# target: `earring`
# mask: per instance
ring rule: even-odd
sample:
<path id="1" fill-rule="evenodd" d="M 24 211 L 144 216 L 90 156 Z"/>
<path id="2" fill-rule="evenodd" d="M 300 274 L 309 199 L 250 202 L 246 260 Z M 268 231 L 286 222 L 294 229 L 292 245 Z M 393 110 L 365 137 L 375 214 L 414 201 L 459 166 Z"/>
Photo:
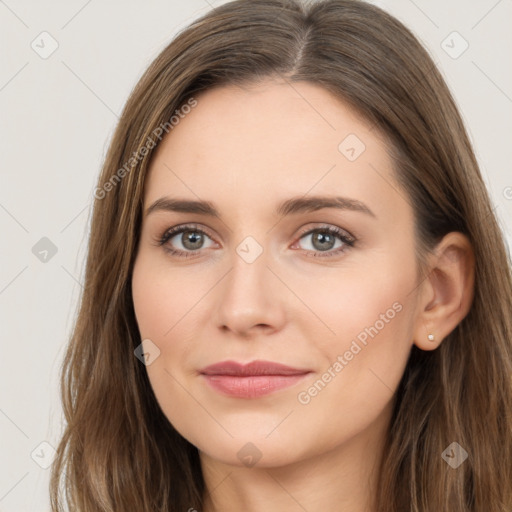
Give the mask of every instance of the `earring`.
<path id="1" fill-rule="evenodd" d="M 428 336 L 428 340 L 432 342 L 435 340 L 434 336 L 433 334 L 429 334 Z"/>

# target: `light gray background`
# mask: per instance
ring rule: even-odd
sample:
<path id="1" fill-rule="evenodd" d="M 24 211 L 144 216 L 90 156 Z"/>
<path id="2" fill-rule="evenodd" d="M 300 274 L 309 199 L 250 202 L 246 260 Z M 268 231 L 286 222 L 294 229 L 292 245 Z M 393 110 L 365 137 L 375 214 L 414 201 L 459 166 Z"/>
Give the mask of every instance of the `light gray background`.
<path id="1" fill-rule="evenodd" d="M 0 512 L 49 511 L 48 490 L 49 470 L 41 468 L 52 461 L 51 445 L 56 446 L 61 432 L 61 412 L 58 394 L 58 371 L 77 308 L 81 284 L 93 190 L 106 149 L 127 96 L 146 67 L 180 28 L 224 1 L 189 0 L 115 1 L 81 0 L 36 2 L 0 1 L 0 72 L 1 146 L 0 219 L 1 246 L 0 287 L 1 353 L 0 364 Z M 509 245 L 512 247 L 512 143 L 511 0 L 446 1 L 408 0 L 383 0 L 376 3 L 402 20 L 426 45 L 445 76 L 460 107 Z M 42 237 L 50 238 L 58 252 L 44 263 L 31 250 Z M 39 35 L 45 30 L 58 42 L 57 50 L 45 60 L 31 47 L 32 42 L 39 52 L 50 50 L 51 39 Z M 469 48 L 455 59 L 463 48 L 466 40 Z"/>

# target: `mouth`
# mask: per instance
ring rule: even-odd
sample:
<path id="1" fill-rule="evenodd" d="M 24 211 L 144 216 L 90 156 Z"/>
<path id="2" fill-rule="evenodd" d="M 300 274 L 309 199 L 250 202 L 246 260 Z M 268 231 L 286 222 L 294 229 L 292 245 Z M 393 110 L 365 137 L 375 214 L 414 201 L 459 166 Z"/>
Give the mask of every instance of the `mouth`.
<path id="1" fill-rule="evenodd" d="M 232 361 L 226 361 L 214 364 L 202 369 L 200 373 L 209 386 L 216 391 L 228 396 L 240 398 L 256 398 L 264 396 L 294 385 L 310 374 L 312 370 L 296 368 L 274 362 L 257 360 L 246 364 L 242 364 Z"/>

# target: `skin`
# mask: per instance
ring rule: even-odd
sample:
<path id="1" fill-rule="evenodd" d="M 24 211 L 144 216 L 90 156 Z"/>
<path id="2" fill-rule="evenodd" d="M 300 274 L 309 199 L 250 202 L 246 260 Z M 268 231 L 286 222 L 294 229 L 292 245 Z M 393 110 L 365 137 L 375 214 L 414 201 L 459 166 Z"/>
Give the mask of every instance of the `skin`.
<path id="1" fill-rule="evenodd" d="M 449 233 L 428 258 L 430 273 L 419 281 L 415 249 L 413 212 L 405 192 L 397 185 L 384 139 L 355 112 L 316 84 L 301 82 L 292 85 L 270 80 L 248 87 L 226 86 L 209 90 L 196 97 L 198 105 L 163 139 L 152 161 L 145 186 L 144 210 L 163 196 L 208 200 L 218 208 L 221 219 L 195 213 L 156 211 L 144 216 L 132 281 L 134 307 L 142 340 L 149 339 L 161 352 L 146 368 L 156 397 L 165 415 L 178 431 L 198 449 L 208 490 L 205 511 L 273 511 L 334 510 L 358 512 L 375 510 L 374 498 L 382 447 L 391 416 L 392 399 L 401 378 L 413 343 L 425 350 L 434 350 L 469 311 L 473 283 L 471 246 L 463 234 Z M 198 372 L 207 365 L 226 360 L 245 363 L 260 358 L 312 371 L 305 379 L 291 387 L 260 398 L 247 399 L 224 396 L 207 385 Z M 375 214 L 330 208 L 278 217 L 273 213 L 277 204 L 292 197 L 335 194 L 363 202 Z M 169 254 L 157 241 L 168 228 L 193 222 L 208 233 L 195 256 L 187 258 Z M 337 373 L 332 368 L 359 335 L 394 307 L 400 308 Z M 343 244 L 338 238 L 331 249 L 314 241 L 315 235 L 302 233 L 335 225 L 356 238 L 354 246 L 334 254 Z M 352 162 L 337 147 L 351 133 L 365 144 L 365 150 Z M 250 264 L 237 253 L 237 247 L 250 235 L 264 251 Z M 174 235 L 165 246 L 193 253 L 183 234 Z M 313 397 L 307 392 L 331 367 L 331 378 Z M 249 442 L 245 450 L 259 460 L 250 468 L 237 454 Z M 309 403 L 301 403 L 297 395 L 310 396 Z"/>

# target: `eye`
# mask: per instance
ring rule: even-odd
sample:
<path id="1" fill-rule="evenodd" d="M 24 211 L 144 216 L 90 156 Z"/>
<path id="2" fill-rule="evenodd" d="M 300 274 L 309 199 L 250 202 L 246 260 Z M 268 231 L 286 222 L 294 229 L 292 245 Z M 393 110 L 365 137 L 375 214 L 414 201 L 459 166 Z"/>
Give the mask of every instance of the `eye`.
<path id="1" fill-rule="evenodd" d="M 205 237 L 211 239 L 211 237 L 202 229 L 194 225 L 180 225 L 167 230 L 157 241 L 159 245 L 163 246 L 166 251 L 173 255 L 188 257 L 195 256 L 200 250 L 205 248 L 204 245 Z M 175 243 L 172 239 L 176 239 Z M 176 244 L 178 244 L 178 248 L 176 248 Z"/>
<path id="2" fill-rule="evenodd" d="M 163 246 L 164 250 L 170 254 L 179 257 L 193 257 L 199 254 L 201 250 L 215 245 L 210 235 L 203 229 L 194 224 L 176 226 L 165 231 L 156 241 L 158 246 Z M 320 257 L 329 257 L 338 255 L 344 252 L 355 244 L 355 238 L 344 230 L 335 226 L 321 226 L 302 233 L 299 240 L 305 239 L 311 236 L 310 249 L 306 248 L 307 256 Z M 206 238 L 213 242 L 207 247 L 203 246 Z M 290 248 L 294 249 L 297 248 L 298 241 Z"/>
<path id="3" fill-rule="evenodd" d="M 329 257 L 338 255 L 344 252 L 349 248 L 354 246 L 355 242 L 355 238 L 343 230 L 335 226 L 323 226 L 318 228 L 312 229 L 301 235 L 300 240 L 309 237 L 311 241 L 309 245 L 313 248 L 307 251 L 312 253 L 307 256 L 320 257 Z M 336 241 L 339 241 L 338 245 L 336 247 Z M 292 247 L 292 249 L 296 247 L 297 243 Z"/>

